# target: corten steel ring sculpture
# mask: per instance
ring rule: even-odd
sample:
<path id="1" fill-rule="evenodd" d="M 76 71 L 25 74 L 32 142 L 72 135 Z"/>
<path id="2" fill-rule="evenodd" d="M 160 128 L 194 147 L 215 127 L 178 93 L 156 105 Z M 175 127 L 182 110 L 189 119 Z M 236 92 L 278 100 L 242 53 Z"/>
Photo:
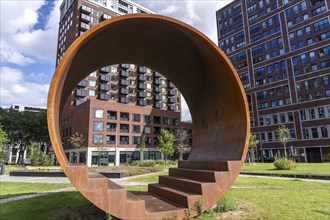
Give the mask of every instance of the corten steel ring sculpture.
<path id="1" fill-rule="evenodd" d="M 72 44 L 57 67 L 51 83 L 48 99 L 48 124 L 52 144 L 59 163 L 72 184 L 89 200 L 103 210 L 121 219 L 161 219 L 165 217 L 176 217 L 183 218 L 187 213 L 194 215 L 209 208 L 218 201 L 225 192 L 230 188 L 238 174 L 246 156 L 249 134 L 249 112 L 244 90 L 231 63 L 219 48 L 203 34 L 190 26 L 174 19 L 158 15 L 142 14 L 136 14 L 116 17 L 101 23 L 89 30 Z M 81 80 L 94 70 L 105 66 L 119 63 L 133 63 L 147 66 L 160 72 L 176 85 L 185 98 L 190 110 L 193 121 L 193 144 L 188 160 L 179 162 L 178 168 L 169 169 L 169 176 L 160 176 L 158 184 L 149 184 L 147 194 L 133 194 L 99 174 L 88 172 L 87 165 L 70 164 L 65 155 L 61 142 L 59 124 L 59 120 L 63 107 L 71 92 Z"/>

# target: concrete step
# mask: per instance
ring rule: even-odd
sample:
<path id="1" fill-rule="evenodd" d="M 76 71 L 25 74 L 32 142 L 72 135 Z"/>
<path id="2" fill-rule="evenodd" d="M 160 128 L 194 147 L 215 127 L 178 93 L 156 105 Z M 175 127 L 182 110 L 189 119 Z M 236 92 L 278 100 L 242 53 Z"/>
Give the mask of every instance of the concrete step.
<path id="1" fill-rule="evenodd" d="M 204 170 L 200 170 L 181 168 L 169 168 L 169 176 L 173 177 L 177 177 L 187 179 L 203 182 L 216 182 L 216 176 L 214 171 Z"/>
<path id="2" fill-rule="evenodd" d="M 198 199 L 202 198 L 201 195 L 195 193 L 182 191 L 177 189 L 172 188 L 166 185 L 160 184 L 149 184 L 148 187 L 148 192 L 166 199 L 171 201 L 186 208 L 193 208 Z"/>
<path id="3" fill-rule="evenodd" d="M 159 183 L 162 184 L 169 186 L 173 188 L 179 189 L 185 191 L 196 193 L 202 195 L 203 193 L 203 188 L 210 186 L 214 186 L 217 184 L 213 182 L 204 182 L 193 180 L 178 177 L 168 176 L 159 176 Z"/>

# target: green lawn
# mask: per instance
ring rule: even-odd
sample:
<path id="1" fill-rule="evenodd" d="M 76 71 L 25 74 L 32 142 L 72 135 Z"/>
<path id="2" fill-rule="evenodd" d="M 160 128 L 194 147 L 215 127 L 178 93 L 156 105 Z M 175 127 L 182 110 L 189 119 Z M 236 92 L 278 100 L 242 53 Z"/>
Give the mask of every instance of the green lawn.
<path id="1" fill-rule="evenodd" d="M 50 169 L 62 170 L 60 166 L 30 166 L 14 165 L 6 165 L 5 168 L 5 173 L 9 175 L 10 172 L 14 170 L 24 170 L 41 171 L 48 171 Z"/>
<path id="2" fill-rule="evenodd" d="M 296 180 L 283 180 L 243 177 L 239 177 L 235 182 L 233 188 L 228 192 L 228 196 L 232 198 L 237 205 L 237 210 L 221 214 L 208 211 L 195 219 L 273 219 L 311 219 L 326 220 L 330 219 L 330 199 L 329 195 L 330 187 L 330 183 L 321 183 L 307 182 Z M 88 202 L 79 192 L 63 192 L 55 194 L 24 200 L 1 204 L 0 215 L 0 220 L 13 219 L 32 219 L 36 220 L 51 219 L 104 219 L 105 213 L 101 211 Z M 147 186 L 131 186 L 126 188 L 130 191 L 138 192 L 147 190 Z M 25 188 L 35 187 L 35 183 L 26 183 Z M 157 175 L 153 175 L 154 180 Z M 19 212 L 16 211 L 19 206 Z"/>
<path id="3" fill-rule="evenodd" d="M 168 171 L 164 171 L 164 172 L 152 174 L 147 176 L 138 177 L 127 180 L 129 182 L 136 182 L 149 183 L 153 183 L 158 182 L 158 177 L 162 175 L 168 175 Z"/>
<path id="4" fill-rule="evenodd" d="M 330 163 L 297 163 L 297 168 L 294 170 L 276 170 L 273 164 L 274 163 L 257 163 L 253 165 L 252 165 L 245 163 L 241 171 L 244 172 L 252 172 L 265 173 L 286 174 L 305 174 L 326 175 L 330 175 Z"/>
<path id="5" fill-rule="evenodd" d="M 0 182 L 0 199 L 4 199 L 6 198 L 13 197 L 41 192 L 43 192 L 60 189 L 63 188 L 71 187 L 73 185 L 66 183 L 59 183 L 55 184 L 51 183 L 33 183 L 13 182 Z"/>

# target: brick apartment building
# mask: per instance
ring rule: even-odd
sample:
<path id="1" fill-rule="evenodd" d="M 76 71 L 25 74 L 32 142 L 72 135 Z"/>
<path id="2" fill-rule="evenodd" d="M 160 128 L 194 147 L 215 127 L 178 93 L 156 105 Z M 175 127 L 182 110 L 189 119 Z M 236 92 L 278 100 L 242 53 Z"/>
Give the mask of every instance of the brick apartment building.
<path id="1" fill-rule="evenodd" d="M 276 139 L 276 131 L 281 123 L 290 129 L 291 140 L 287 145 L 289 155 L 291 150 L 295 150 L 298 154 L 298 160 L 302 162 L 330 162 L 330 86 L 329 82 L 330 74 L 330 29 L 329 25 L 330 15 L 330 4 L 328 0 L 236 0 L 216 12 L 217 22 L 219 47 L 224 51 L 235 67 L 245 89 L 249 103 L 252 132 L 256 134 L 260 142 L 257 152 L 259 161 L 271 161 L 276 154 L 284 155 L 283 147 Z"/>
<path id="2" fill-rule="evenodd" d="M 113 64 L 94 71 L 78 84 L 67 102 L 61 117 L 61 130 L 64 149 L 70 161 L 87 163 L 88 166 L 100 166 L 117 165 L 134 160 L 147 159 L 157 160 L 164 157 L 157 149 L 157 140 L 161 127 L 173 131 L 181 127 L 181 97 L 177 88 L 160 73 L 140 64 Z M 57 58 L 57 63 L 60 61 L 65 51 L 73 42 L 77 38 L 93 26 L 107 19 L 129 13 L 152 13 L 151 11 L 131 1 L 125 0 L 64 0 L 60 8 L 61 12 L 59 27 Z M 84 147 L 75 150 L 70 143 L 70 137 L 77 132 L 83 135 L 85 140 Z M 139 146 L 142 135 L 145 135 L 147 151 L 142 156 Z M 191 132 L 191 123 L 182 125 L 187 132 Z"/>

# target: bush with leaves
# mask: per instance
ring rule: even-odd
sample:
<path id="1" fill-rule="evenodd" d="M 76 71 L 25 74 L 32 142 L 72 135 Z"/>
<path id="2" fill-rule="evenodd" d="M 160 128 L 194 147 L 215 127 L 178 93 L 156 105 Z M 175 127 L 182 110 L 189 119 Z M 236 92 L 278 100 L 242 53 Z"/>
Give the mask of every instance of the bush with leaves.
<path id="1" fill-rule="evenodd" d="M 274 159 L 274 163 L 273 163 L 277 170 L 289 170 L 296 169 L 297 165 L 295 161 L 291 159 L 289 159 L 285 157 L 281 157 L 276 155 Z"/>
<path id="2" fill-rule="evenodd" d="M 29 147 L 29 153 L 28 155 L 31 161 L 31 165 L 33 166 L 44 165 L 49 165 L 51 164 L 51 160 L 50 160 L 49 156 L 48 156 L 41 150 L 39 145 L 37 143 L 33 142 L 32 141 Z"/>
<path id="3" fill-rule="evenodd" d="M 0 127 L 0 163 L 4 163 L 7 162 L 8 156 L 8 148 L 7 144 L 9 141 L 8 136 L 6 132 L 2 130 L 1 125 Z"/>
<path id="4" fill-rule="evenodd" d="M 226 195 L 224 195 L 216 204 L 214 208 L 214 212 L 221 213 L 222 213 L 235 210 L 236 209 L 236 205 L 232 198 L 230 196 Z"/>

